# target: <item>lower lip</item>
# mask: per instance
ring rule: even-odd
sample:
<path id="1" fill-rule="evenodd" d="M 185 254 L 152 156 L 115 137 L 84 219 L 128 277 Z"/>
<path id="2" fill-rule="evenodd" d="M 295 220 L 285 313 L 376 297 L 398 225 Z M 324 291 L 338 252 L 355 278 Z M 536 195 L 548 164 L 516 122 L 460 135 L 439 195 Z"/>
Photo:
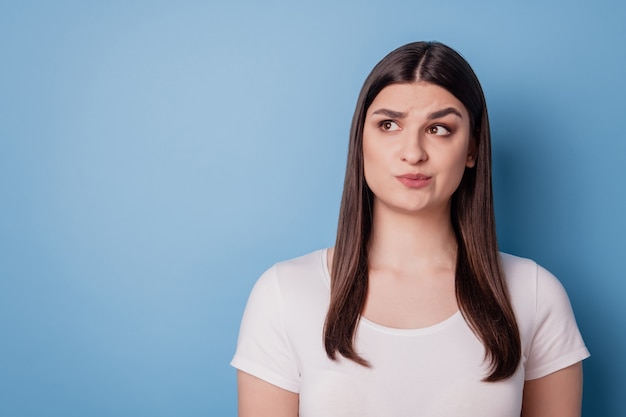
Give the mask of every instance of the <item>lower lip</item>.
<path id="1" fill-rule="evenodd" d="M 422 188 L 428 186 L 431 182 L 431 178 L 417 179 L 401 177 L 398 177 L 398 180 L 404 185 L 409 188 L 417 189 Z"/>

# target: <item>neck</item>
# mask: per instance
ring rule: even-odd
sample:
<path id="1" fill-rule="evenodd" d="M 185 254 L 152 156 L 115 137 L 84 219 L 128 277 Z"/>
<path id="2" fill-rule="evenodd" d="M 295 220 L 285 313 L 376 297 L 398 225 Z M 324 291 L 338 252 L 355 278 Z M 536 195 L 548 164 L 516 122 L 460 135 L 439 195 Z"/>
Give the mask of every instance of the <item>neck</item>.
<path id="1" fill-rule="evenodd" d="M 427 266 L 444 266 L 450 268 L 454 268 L 456 261 L 457 241 L 451 224 L 449 207 L 445 210 L 428 213 L 402 213 L 390 211 L 380 207 L 375 207 L 373 215 L 372 232 L 369 244 L 369 253 L 368 257 L 370 268 L 377 268 L 410 269 Z"/>

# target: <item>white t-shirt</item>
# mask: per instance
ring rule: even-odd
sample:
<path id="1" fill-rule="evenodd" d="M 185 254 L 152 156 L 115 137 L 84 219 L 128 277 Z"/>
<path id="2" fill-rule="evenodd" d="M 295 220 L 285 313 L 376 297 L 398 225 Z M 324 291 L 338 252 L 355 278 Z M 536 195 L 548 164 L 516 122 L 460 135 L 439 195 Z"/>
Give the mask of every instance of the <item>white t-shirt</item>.
<path id="1" fill-rule="evenodd" d="M 330 284 L 326 254 L 327 250 L 320 250 L 299 258 L 276 264 L 261 276 L 251 293 L 242 321 L 236 354 L 231 363 L 236 368 L 282 388 L 299 394 L 300 417 L 391 417 L 442 416 L 519 417 L 524 381 L 539 378 L 575 363 L 589 356 L 576 324 L 567 295 L 555 277 L 532 261 L 505 254 L 501 255 L 502 265 L 520 331 L 522 350 L 521 365 L 515 374 L 507 380 L 491 383 L 481 381 L 488 373 L 488 364 L 484 359 L 484 347 L 458 312 L 444 321 L 430 327 L 417 329 L 396 329 L 385 327 L 361 317 L 357 329 L 355 343 L 356 351 L 372 365 L 368 369 L 338 355 L 338 361 L 328 359 L 323 343 L 323 327 L 329 302 Z"/>

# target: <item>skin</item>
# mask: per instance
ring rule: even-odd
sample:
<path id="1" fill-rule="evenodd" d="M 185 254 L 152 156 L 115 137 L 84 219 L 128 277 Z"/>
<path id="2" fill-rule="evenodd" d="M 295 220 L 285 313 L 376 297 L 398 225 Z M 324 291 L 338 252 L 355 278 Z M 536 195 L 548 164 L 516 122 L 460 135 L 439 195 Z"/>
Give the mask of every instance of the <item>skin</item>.
<path id="1" fill-rule="evenodd" d="M 419 82 L 408 84 L 394 84 L 383 89 L 372 103 L 366 114 L 363 136 L 364 173 L 367 184 L 374 194 L 374 211 L 381 214 L 374 222 L 386 220 L 390 216 L 411 223 L 417 218 L 450 222 L 446 217 L 449 213 L 450 197 L 458 187 L 466 167 L 474 166 L 470 151 L 470 118 L 463 104 L 445 89 L 429 83 Z M 397 177 L 405 174 L 424 174 L 431 178 L 425 186 L 418 189 L 402 184 Z"/>
<path id="2" fill-rule="evenodd" d="M 454 283 L 454 271 L 456 255 L 456 241 L 450 221 L 450 197 L 458 187 L 466 167 L 472 167 L 470 128 L 469 116 L 463 104 L 445 89 L 428 83 L 419 83 L 389 85 L 381 91 L 368 109 L 364 125 L 363 142 L 364 172 L 366 181 L 374 195 L 373 225 L 369 254 L 369 289 L 363 314 L 370 320 L 389 327 L 400 328 L 419 328 L 437 323 L 453 315 L 457 310 Z M 423 174 L 427 176 L 426 184 L 406 185 L 398 177 L 407 174 Z"/>
<path id="3" fill-rule="evenodd" d="M 450 198 L 457 188 L 466 169 L 474 168 L 474 142 L 470 134 L 470 118 L 463 104 L 445 89 L 425 82 L 388 85 L 375 98 L 366 114 L 363 133 L 364 176 L 374 195 L 372 232 L 369 250 L 369 287 L 363 314 L 368 320 L 393 328 L 421 328 L 441 322 L 458 311 L 454 287 L 456 255 L 456 241 L 450 220 Z M 545 416 L 580 417 L 582 389 L 582 365 L 578 363 L 542 378 L 525 382 L 522 417 L 541 417 Z M 284 390 L 243 372 L 238 371 L 239 417 L 298 417 L 298 394 Z M 420 175 L 408 181 L 401 179 L 405 174 Z M 333 249 L 329 249 L 328 262 L 332 264 Z"/>
<path id="4" fill-rule="evenodd" d="M 566 417 L 580 417 L 581 415 L 583 380 L 582 363 L 578 363 L 536 380 L 526 381 L 524 388 L 523 400 L 521 417 L 549 417 L 553 416 Z"/>
<path id="5" fill-rule="evenodd" d="M 299 398 L 298 394 L 282 389 L 269 383 L 239 370 L 237 374 L 238 380 L 238 413 L 239 417 L 297 417 L 299 413 L 298 409 L 299 403 Z"/>

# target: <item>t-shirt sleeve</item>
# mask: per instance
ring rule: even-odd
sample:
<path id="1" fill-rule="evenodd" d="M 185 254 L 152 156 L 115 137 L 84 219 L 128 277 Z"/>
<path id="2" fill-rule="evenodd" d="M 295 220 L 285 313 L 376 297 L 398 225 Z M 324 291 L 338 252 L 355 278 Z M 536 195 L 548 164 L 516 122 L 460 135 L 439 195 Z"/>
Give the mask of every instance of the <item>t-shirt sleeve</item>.
<path id="1" fill-rule="evenodd" d="M 275 265 L 264 273 L 256 283 L 249 297 L 244 313 L 240 329 L 236 353 L 230 364 L 240 370 L 286 390 L 297 393 L 299 389 L 299 370 L 295 356 L 284 327 L 284 305 L 281 294 L 277 274 L 277 269 Z"/>
<path id="2" fill-rule="evenodd" d="M 532 340 L 526 365 L 525 380 L 537 379 L 567 367 L 590 356 L 579 331 L 570 302 L 565 290 L 559 281 L 549 272 L 540 266 L 537 266 L 535 332 Z"/>

